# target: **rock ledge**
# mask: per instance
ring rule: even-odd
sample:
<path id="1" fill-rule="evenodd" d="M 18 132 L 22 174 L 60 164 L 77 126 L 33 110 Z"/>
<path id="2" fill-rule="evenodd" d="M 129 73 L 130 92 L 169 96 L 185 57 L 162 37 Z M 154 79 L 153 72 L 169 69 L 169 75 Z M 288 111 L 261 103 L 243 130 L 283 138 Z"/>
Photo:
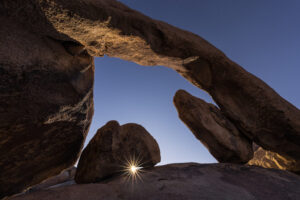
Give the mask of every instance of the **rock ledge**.
<path id="1" fill-rule="evenodd" d="M 124 177 L 116 177 L 101 183 L 91 184 L 74 185 L 54 188 L 16 197 L 12 200 L 54 200 L 52 199 L 61 200 L 69 199 L 76 200 L 140 200 L 151 200 L 155 199 L 164 200 L 188 200 L 197 200 L 201 199 L 212 200 L 222 199 L 235 200 L 263 200 L 267 199 L 278 200 L 286 199 L 293 200 L 300 199 L 300 177 L 289 172 L 271 169 L 266 169 L 258 167 L 229 164 L 209 164 L 183 163 L 181 164 L 171 164 L 152 168 L 141 174 L 143 180 L 134 182 L 124 181 Z"/>

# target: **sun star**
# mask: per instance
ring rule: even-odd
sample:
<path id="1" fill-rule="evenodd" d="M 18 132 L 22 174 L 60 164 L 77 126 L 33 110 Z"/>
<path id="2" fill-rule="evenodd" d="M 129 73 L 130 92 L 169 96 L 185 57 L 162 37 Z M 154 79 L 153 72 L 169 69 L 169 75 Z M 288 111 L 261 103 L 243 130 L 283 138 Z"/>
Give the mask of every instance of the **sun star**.
<path id="1" fill-rule="evenodd" d="M 133 164 L 130 168 L 132 174 L 133 174 L 137 173 L 138 169 L 139 168 L 134 165 Z"/>
<path id="2" fill-rule="evenodd" d="M 125 181 L 129 181 L 132 183 L 138 182 L 136 181 L 138 180 L 142 180 L 141 173 L 143 172 L 142 167 L 143 165 L 142 160 L 140 156 L 132 156 L 127 159 L 125 159 L 124 165 L 121 167 L 123 168 L 122 170 L 125 176 Z"/>

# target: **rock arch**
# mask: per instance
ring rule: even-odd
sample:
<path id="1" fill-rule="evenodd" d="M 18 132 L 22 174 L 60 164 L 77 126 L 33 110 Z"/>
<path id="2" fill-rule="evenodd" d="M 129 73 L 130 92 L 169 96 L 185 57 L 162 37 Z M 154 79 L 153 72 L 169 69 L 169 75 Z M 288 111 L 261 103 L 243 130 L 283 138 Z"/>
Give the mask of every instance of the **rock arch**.
<path id="1" fill-rule="evenodd" d="M 93 111 L 92 93 L 93 79 L 93 61 L 91 56 L 101 56 L 106 55 L 132 61 L 142 65 L 162 65 L 174 69 L 196 86 L 207 91 L 218 105 L 223 117 L 231 121 L 244 137 L 255 142 L 264 148 L 298 160 L 300 159 L 300 110 L 285 100 L 260 79 L 249 73 L 228 58 L 219 50 L 197 35 L 177 28 L 163 22 L 152 19 L 114 0 L 27 0 L 2 0 L 0 4 L 0 19 L 1 23 L 0 38 L 0 89 L 1 93 L 0 106 L 0 135 L 1 141 L 0 151 L 8 153 L 0 156 L 0 197 L 16 193 L 49 177 L 55 175 L 75 162 L 88 130 Z M 38 155 L 46 155 L 51 155 L 43 164 Z M 63 147 L 67 149 L 63 153 L 56 150 Z M 28 171 L 27 176 L 21 176 L 24 171 Z M 58 138 L 62 138 L 60 143 L 56 143 Z M 23 143 L 27 138 L 29 143 Z"/>

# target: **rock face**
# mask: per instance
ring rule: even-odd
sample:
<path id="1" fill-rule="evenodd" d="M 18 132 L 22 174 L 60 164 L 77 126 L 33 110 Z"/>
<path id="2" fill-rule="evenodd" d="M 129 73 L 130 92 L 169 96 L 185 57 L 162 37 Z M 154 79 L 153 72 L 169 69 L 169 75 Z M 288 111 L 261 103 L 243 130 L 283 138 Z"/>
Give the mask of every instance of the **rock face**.
<path id="1" fill-rule="evenodd" d="M 277 200 L 296 200 L 300 199 L 300 177 L 291 173 L 284 171 L 268 169 L 264 169 L 259 167 L 225 164 L 204 164 L 189 163 L 185 164 L 173 164 L 157 167 L 147 170 L 141 174 L 142 181 L 138 181 L 133 183 L 124 181 L 124 177 L 118 177 L 108 180 L 104 183 L 92 184 L 74 185 L 50 189 L 33 193 L 15 198 L 12 200 L 54 200 L 52 199 L 61 200 L 69 199 L 76 200 L 136 200 L 154 200 L 152 199 L 167 200 L 173 199 L 180 200 L 197 200 L 201 199 L 210 200 L 264 200 L 268 199 Z"/>
<path id="2" fill-rule="evenodd" d="M 174 99 L 174 103 L 177 109 L 180 118 L 190 129 L 194 134 L 208 149 L 213 156 L 220 162 L 241 163 L 245 163 L 249 161 L 253 156 L 252 143 L 253 142 L 249 140 L 242 134 L 239 131 L 228 119 L 223 116 L 221 112 L 217 107 L 191 95 L 184 90 L 180 90 L 175 93 Z"/>
<path id="3" fill-rule="evenodd" d="M 260 147 L 255 151 L 254 156 L 248 163 L 249 165 L 253 165 L 260 166 L 265 168 L 269 168 L 285 170 L 291 171 L 296 173 L 300 174 L 300 160 L 297 160 L 289 158 L 285 156 L 281 156 L 280 154 L 269 151 L 264 150 L 262 147 Z"/>
<path id="4" fill-rule="evenodd" d="M 42 36 L 34 32 L 24 24 L 15 19 L 4 16 L 1 10 L 0 21 L 1 26 L 0 33 L 0 150 L 0 198 L 21 192 L 25 189 L 59 173 L 63 170 L 71 166 L 76 162 L 87 133 L 93 113 L 93 89 L 94 67 L 93 58 L 82 50 L 71 53 L 68 49 L 73 49 L 77 46 L 80 49 L 84 48 L 76 43 L 67 43 L 48 37 Z M 0 2 L 0 10 L 4 7 Z"/>
<path id="5" fill-rule="evenodd" d="M 109 121 L 106 125 L 99 129 L 82 153 L 78 165 L 76 173 L 75 180 L 78 183 L 93 183 L 104 179 L 114 174 L 122 172 L 127 166 L 127 162 L 136 161 L 139 167 L 149 167 L 153 166 L 160 161 L 160 152 L 159 147 L 155 139 L 140 125 L 131 123 L 120 126 L 117 121 Z"/>

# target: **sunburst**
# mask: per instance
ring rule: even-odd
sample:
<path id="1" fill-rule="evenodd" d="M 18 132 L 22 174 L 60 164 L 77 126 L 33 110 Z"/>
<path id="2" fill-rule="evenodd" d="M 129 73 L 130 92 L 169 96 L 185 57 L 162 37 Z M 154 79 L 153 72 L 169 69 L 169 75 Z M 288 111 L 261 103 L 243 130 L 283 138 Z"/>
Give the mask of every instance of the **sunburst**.
<path id="1" fill-rule="evenodd" d="M 142 167 L 144 163 L 142 163 L 142 158 L 141 160 L 140 156 L 137 157 L 133 155 L 127 159 L 126 158 L 124 164 L 122 167 L 122 171 L 125 176 L 125 181 L 131 181 L 131 183 L 134 183 L 138 181 L 138 180 L 142 181 L 142 178 L 141 173 L 143 172 Z"/>

